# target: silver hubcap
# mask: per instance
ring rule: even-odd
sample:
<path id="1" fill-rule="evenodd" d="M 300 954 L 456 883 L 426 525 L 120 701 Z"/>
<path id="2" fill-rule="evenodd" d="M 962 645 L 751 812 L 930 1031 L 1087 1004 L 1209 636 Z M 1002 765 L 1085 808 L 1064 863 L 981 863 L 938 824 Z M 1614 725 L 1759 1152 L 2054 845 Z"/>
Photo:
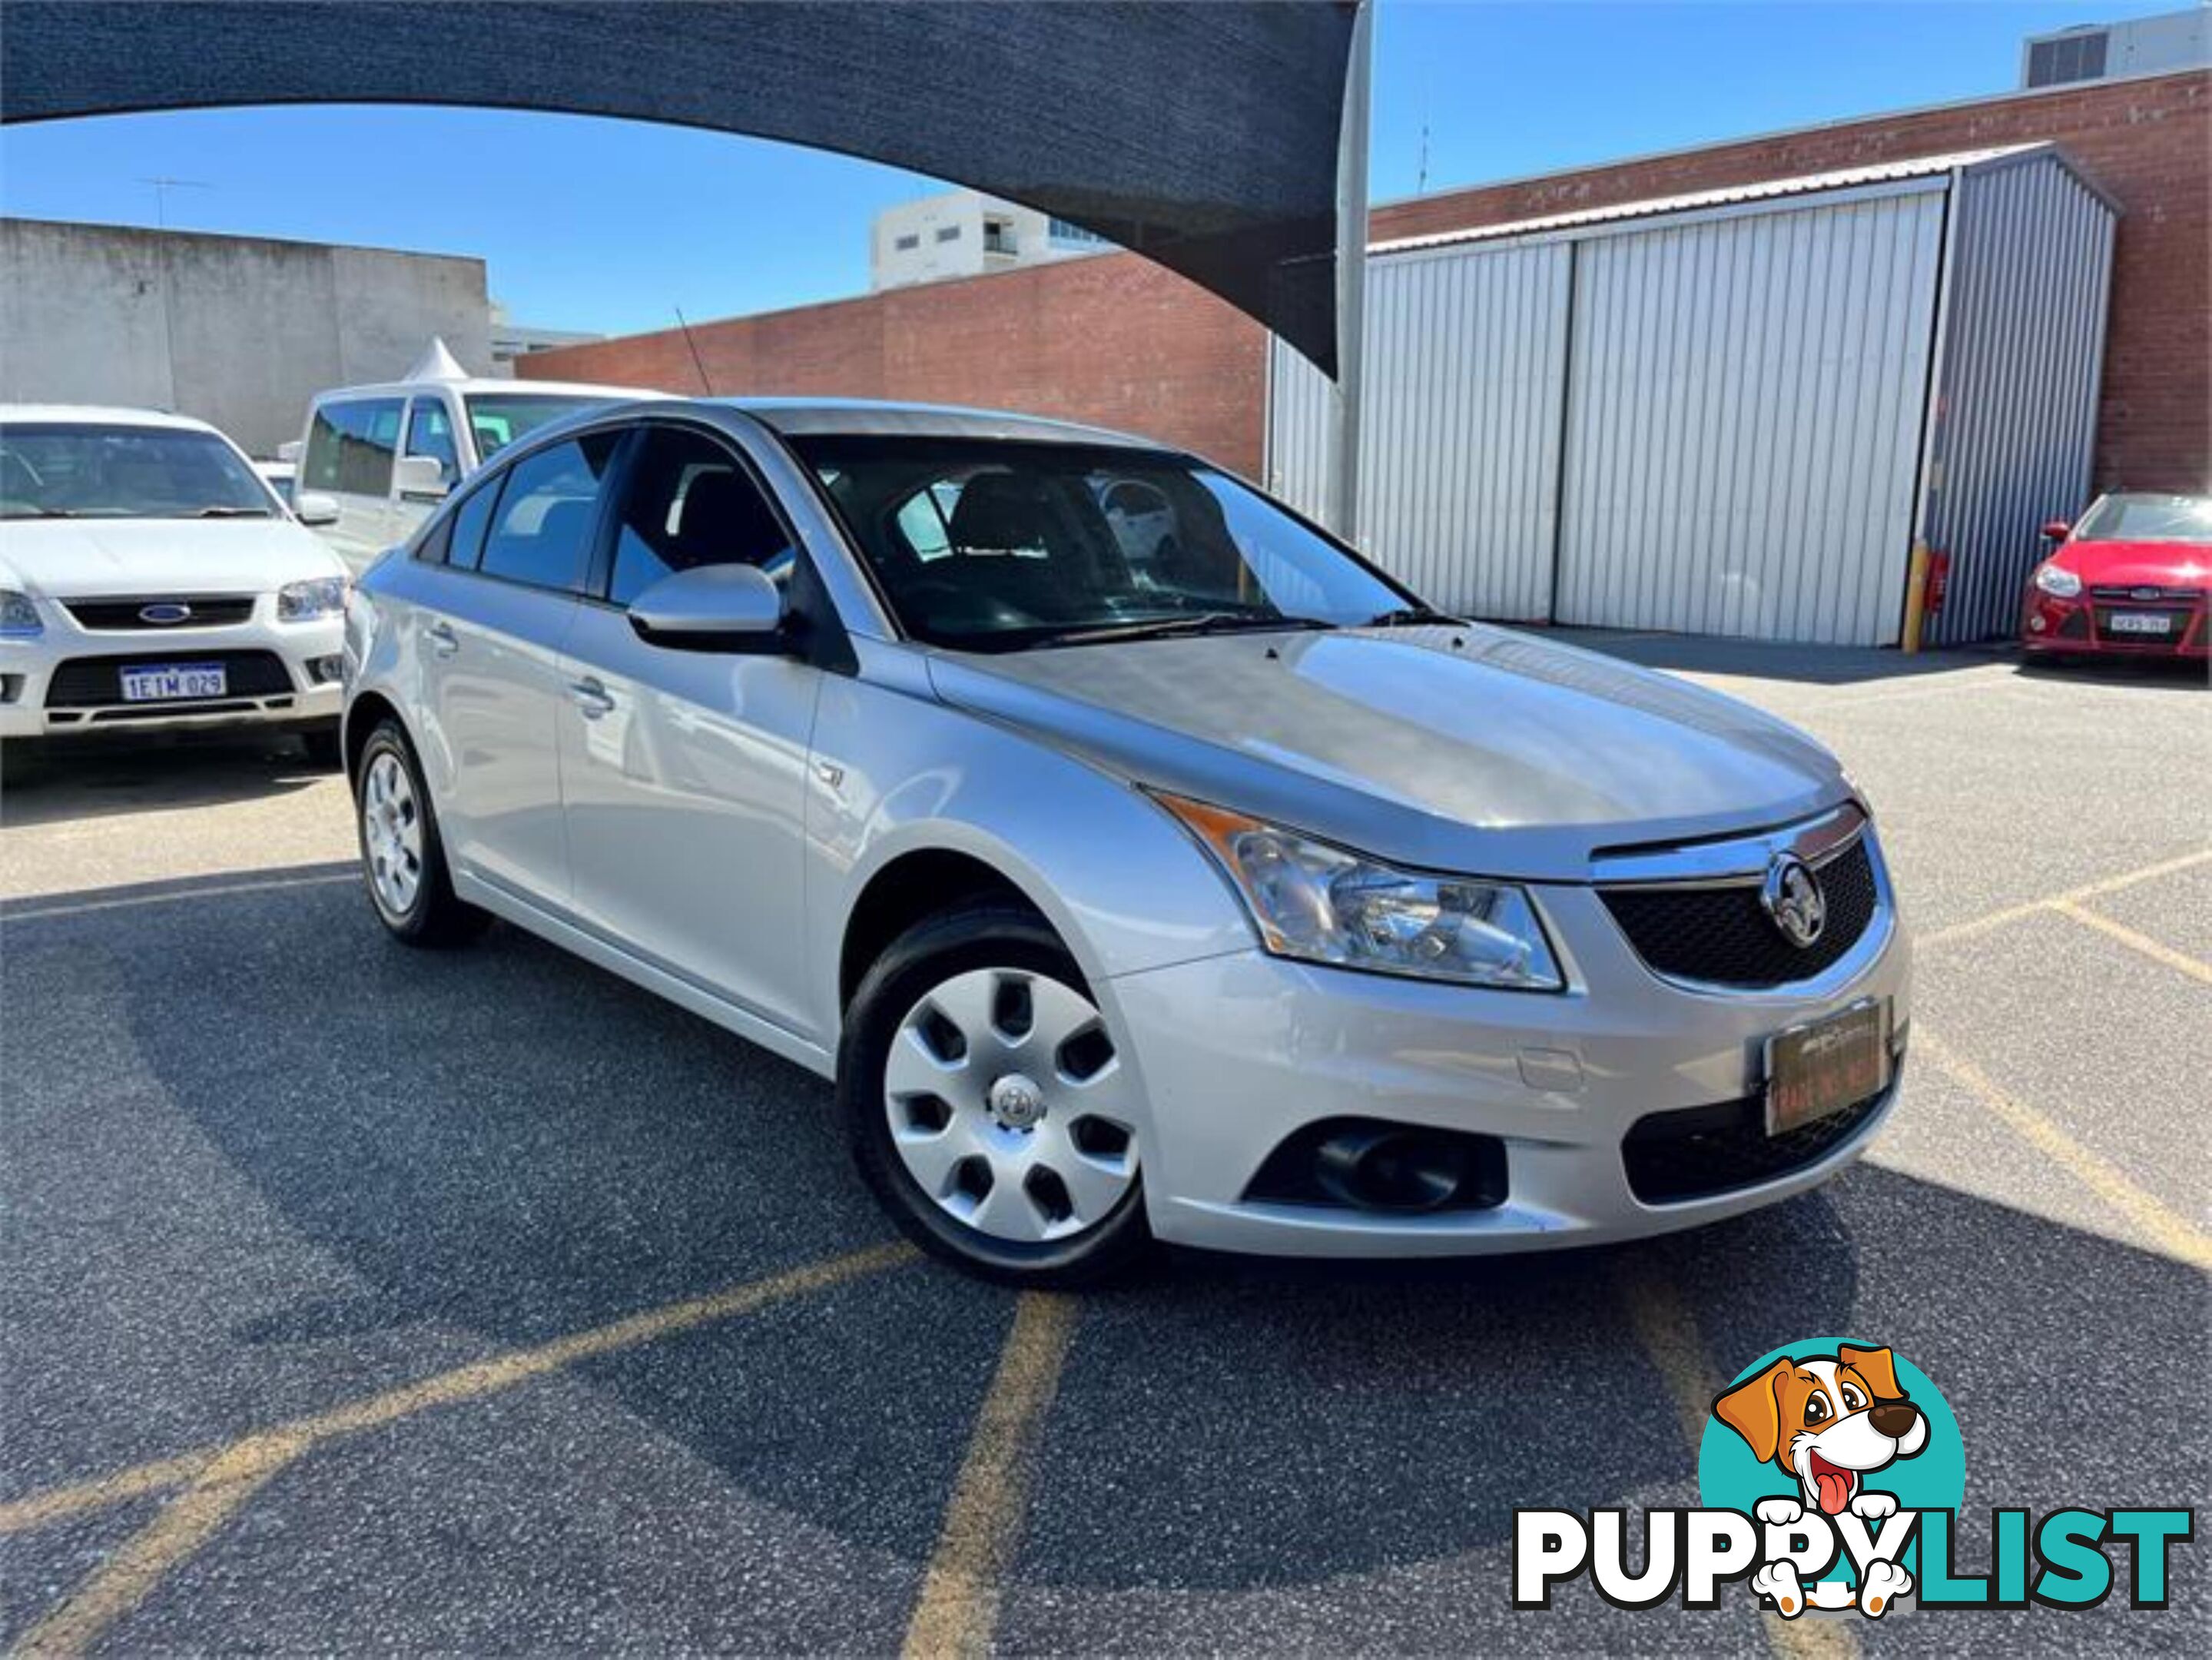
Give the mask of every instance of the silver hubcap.
<path id="1" fill-rule="evenodd" d="M 361 810 L 364 843 L 372 886 L 382 907 L 393 916 L 404 916 L 411 909 L 422 879 L 423 830 L 418 806 L 408 772 L 397 757 L 386 751 L 374 757 L 364 777 Z"/>
<path id="2" fill-rule="evenodd" d="M 1059 1238 L 1097 1224 L 1127 1195 L 1139 1171 L 1127 1083 L 1097 1008 L 1082 994 L 1048 977 L 1010 969 L 986 969 L 957 975 L 922 996 L 900 1023 L 885 1068 L 884 1099 L 893 1143 L 908 1172 L 940 1208 L 970 1227 L 999 1240 L 1030 1243 Z"/>

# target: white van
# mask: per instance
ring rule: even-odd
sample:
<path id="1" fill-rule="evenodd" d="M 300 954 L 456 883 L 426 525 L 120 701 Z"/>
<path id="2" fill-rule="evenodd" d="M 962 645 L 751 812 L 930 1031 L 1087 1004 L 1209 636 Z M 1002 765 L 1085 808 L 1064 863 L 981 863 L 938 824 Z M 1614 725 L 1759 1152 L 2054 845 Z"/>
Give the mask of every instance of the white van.
<path id="1" fill-rule="evenodd" d="M 400 381 L 331 390 L 317 395 L 311 404 L 291 498 L 301 521 L 313 526 L 356 574 L 386 548 L 405 539 L 459 482 L 509 442 L 546 423 L 586 408 L 659 395 L 635 388 L 544 381 L 470 378 L 442 342 L 434 339 L 407 377 Z"/>

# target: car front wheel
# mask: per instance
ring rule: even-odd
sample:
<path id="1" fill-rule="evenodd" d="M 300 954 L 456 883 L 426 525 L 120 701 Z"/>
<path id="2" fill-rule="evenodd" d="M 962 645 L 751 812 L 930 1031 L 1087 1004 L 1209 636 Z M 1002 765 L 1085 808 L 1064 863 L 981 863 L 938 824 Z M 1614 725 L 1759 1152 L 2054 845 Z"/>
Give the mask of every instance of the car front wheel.
<path id="1" fill-rule="evenodd" d="M 932 1252 L 989 1277 L 1030 1286 L 1091 1283 L 1128 1267 L 1150 1241 L 1143 1210 L 1133 1079 L 1067 951 L 1035 913 L 1006 905 L 975 905 L 921 922 L 896 942 L 866 976 L 849 1009 L 840 1057 L 838 1091 L 859 1167 L 904 1232 Z"/>

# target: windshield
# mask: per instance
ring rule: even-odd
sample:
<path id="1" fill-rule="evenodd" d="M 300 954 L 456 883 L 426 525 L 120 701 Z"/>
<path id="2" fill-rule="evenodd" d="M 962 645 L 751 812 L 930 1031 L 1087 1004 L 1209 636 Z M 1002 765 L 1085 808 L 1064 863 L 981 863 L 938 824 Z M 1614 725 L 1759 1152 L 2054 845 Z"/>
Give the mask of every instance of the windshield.
<path id="1" fill-rule="evenodd" d="M 2075 530 L 2073 539 L 2186 543 L 2212 542 L 2212 498 L 2172 495 L 2111 495 L 2101 499 Z"/>
<path id="2" fill-rule="evenodd" d="M 547 424 L 576 412 L 605 405 L 614 399 L 605 395 L 502 392 L 467 396 L 465 400 L 479 463 L 486 461 L 508 444 Z"/>
<path id="3" fill-rule="evenodd" d="M 1187 456 L 1107 446 L 857 435 L 797 438 L 793 443 L 839 510 L 905 631 L 929 643 L 985 652 L 1171 633 L 1353 625 L 1407 608 L 1407 596 L 1255 491 Z"/>
<path id="4" fill-rule="evenodd" d="M 7 519 L 105 517 L 274 517 L 278 508 L 251 467 L 227 442 L 210 433 L 188 429 L 85 424 L 19 426 L 0 430 L 0 516 Z"/>

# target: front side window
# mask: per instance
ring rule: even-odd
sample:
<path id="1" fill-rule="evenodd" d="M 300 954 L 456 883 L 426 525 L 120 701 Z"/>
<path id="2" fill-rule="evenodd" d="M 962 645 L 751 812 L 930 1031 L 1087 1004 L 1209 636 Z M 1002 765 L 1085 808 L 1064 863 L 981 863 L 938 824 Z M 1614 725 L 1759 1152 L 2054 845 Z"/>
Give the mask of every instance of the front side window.
<path id="1" fill-rule="evenodd" d="M 927 642 L 972 650 L 1006 650 L 1152 633 L 1355 625 L 1408 606 L 1407 596 L 1259 493 L 1193 459 L 1166 453 L 1075 444 L 842 435 L 793 441 L 845 521 L 905 631 Z"/>
<path id="2" fill-rule="evenodd" d="M 2212 498 L 2174 495 L 2116 494 L 2102 498 L 2074 531 L 2074 539 L 2189 543 L 2212 543 Z"/>
<path id="3" fill-rule="evenodd" d="M 441 481 L 449 486 L 459 480 L 460 471 L 459 453 L 449 414 L 441 398 L 416 398 L 410 405 L 404 449 L 406 456 L 431 458 L 439 463 Z"/>
<path id="4" fill-rule="evenodd" d="M 227 443 L 211 433 L 188 429 L 74 423 L 0 428 L 0 518 L 214 518 L 273 516 L 278 509 L 258 473 Z"/>
<path id="5" fill-rule="evenodd" d="M 507 392 L 470 394 L 464 399 L 479 463 L 485 461 L 509 444 L 543 426 L 583 410 L 600 407 L 613 400 L 594 394 Z"/>
<path id="6" fill-rule="evenodd" d="M 301 469 L 299 489 L 380 496 L 389 495 L 404 404 L 401 398 L 355 399 L 325 404 L 315 410 Z"/>
<path id="7" fill-rule="evenodd" d="M 740 563 L 761 568 L 781 584 L 788 581 L 796 557 L 794 539 L 760 488 L 728 448 L 703 434 L 682 427 L 658 426 L 647 429 L 630 470 L 629 483 L 618 519 L 609 599 L 626 606 L 661 577 L 703 565 Z"/>
<path id="8" fill-rule="evenodd" d="M 538 587 L 580 593 L 583 587 L 603 484 L 623 435 L 602 431 L 556 444 L 519 461 L 507 475 L 477 568 L 485 574 Z M 458 527 L 453 557 L 460 554 Z"/>

